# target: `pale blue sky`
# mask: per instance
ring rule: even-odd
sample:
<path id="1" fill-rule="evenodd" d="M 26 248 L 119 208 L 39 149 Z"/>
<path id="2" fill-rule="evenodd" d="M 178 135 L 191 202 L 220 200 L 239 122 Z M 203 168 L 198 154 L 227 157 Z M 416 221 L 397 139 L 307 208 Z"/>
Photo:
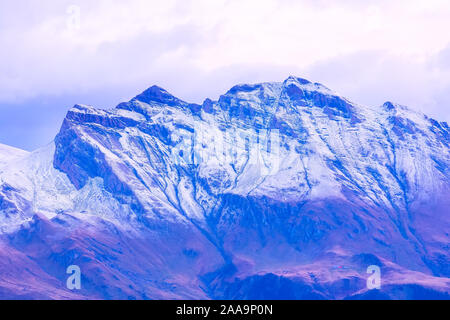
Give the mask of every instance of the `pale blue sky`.
<path id="1" fill-rule="evenodd" d="M 376 106 L 388 100 L 404 104 L 444 121 L 450 121 L 450 2 L 441 0 L 356 1 L 352 0 L 333 1 L 251 0 L 230 1 L 218 0 L 121 1 L 115 0 L 83 1 L 39 0 L 0 1 L 0 143 L 31 150 L 49 143 L 58 131 L 67 109 L 76 103 L 90 104 L 100 107 L 112 107 L 132 97 L 153 84 L 158 84 L 183 100 L 201 102 L 208 97 L 215 99 L 236 83 L 268 81 L 281 81 L 291 74 L 322 83 L 358 103 Z"/>

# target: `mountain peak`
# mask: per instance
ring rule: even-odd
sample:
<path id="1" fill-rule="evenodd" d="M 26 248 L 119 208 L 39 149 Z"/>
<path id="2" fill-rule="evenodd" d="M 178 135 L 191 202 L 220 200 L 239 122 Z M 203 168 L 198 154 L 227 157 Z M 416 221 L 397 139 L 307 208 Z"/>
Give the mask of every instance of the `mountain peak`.
<path id="1" fill-rule="evenodd" d="M 16 159 L 27 155 L 28 153 L 27 151 L 10 146 L 6 145 L 0 143 L 0 165 L 4 164 Z"/>
<path id="2" fill-rule="evenodd" d="M 315 82 L 314 83 L 306 79 L 299 77 L 294 76 L 290 75 L 283 83 L 284 87 L 294 86 L 292 85 L 302 88 L 303 90 L 312 91 L 318 91 L 324 93 L 329 94 L 333 93 L 330 89 L 323 85 L 323 84 Z"/>
<path id="3" fill-rule="evenodd" d="M 407 112 L 411 114 L 420 114 L 421 116 L 425 116 L 425 115 L 417 111 L 415 111 L 404 105 L 396 103 L 390 101 L 386 101 L 382 106 L 385 110 L 389 111 L 402 112 Z"/>
<path id="4" fill-rule="evenodd" d="M 395 108 L 395 104 L 390 101 L 386 101 L 383 105 L 383 107 L 387 110 L 394 110 Z"/>
<path id="5" fill-rule="evenodd" d="M 295 77 L 297 76 L 290 75 L 285 81 L 285 83 L 294 82 L 296 82 L 303 85 L 312 84 L 312 82 L 306 79 L 299 77 Z"/>
<path id="6" fill-rule="evenodd" d="M 375 265 L 382 269 L 384 286 L 379 297 L 397 299 L 412 297 L 417 299 L 436 298 L 449 299 L 448 286 L 450 258 L 448 251 L 450 191 L 449 126 L 402 109 L 394 103 L 395 111 L 375 110 L 354 104 L 313 82 L 292 76 L 284 81 L 239 85 L 215 101 L 208 99 L 201 105 L 184 103 L 160 87 L 151 87 L 131 101 L 107 110 L 78 105 L 71 109 L 53 143 L 43 151 L 36 151 L 23 158 L 10 158 L 15 151 L 0 145 L 0 298 L 67 299 L 71 293 L 61 287 L 62 273 L 71 264 L 79 267 L 87 284 L 77 293 L 76 299 L 257 299 L 365 298 L 379 290 L 366 289 L 367 267 Z"/>
<path id="7" fill-rule="evenodd" d="M 171 106 L 178 105 L 183 105 L 187 103 L 177 98 L 164 89 L 156 85 L 153 85 L 134 98 L 134 99 L 145 103 L 149 103 L 153 102 L 166 104 Z"/>

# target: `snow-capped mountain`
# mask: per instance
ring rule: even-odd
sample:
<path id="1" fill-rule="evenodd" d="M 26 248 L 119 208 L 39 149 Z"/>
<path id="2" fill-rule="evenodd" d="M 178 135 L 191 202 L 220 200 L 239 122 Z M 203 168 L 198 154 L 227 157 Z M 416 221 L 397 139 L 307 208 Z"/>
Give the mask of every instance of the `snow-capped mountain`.
<path id="1" fill-rule="evenodd" d="M 0 144 L 0 167 L 5 165 L 10 162 L 25 156 L 28 152 L 15 148 L 6 145 Z"/>
<path id="2" fill-rule="evenodd" d="M 188 103 L 155 86 L 111 110 L 102 110 L 79 104 L 70 109 L 54 142 L 42 149 L 28 154 L 0 145 L 0 297 L 4 298 L 203 299 L 274 299 L 450 298 L 450 216 L 449 125 L 390 102 L 372 108 L 353 103 L 320 84 L 290 76 L 285 82 L 237 85 L 215 101 L 208 99 L 201 105 Z M 78 264 L 82 272 L 82 289 L 73 291 L 66 289 L 66 267 Z M 367 269 L 372 264 L 381 268 L 381 289 L 369 290 L 366 285 Z"/>

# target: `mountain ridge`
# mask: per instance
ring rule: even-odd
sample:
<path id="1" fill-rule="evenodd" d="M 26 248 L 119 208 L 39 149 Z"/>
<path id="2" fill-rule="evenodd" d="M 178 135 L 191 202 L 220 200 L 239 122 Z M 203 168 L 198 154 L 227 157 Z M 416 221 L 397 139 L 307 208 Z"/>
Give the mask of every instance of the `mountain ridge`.
<path id="1" fill-rule="evenodd" d="M 396 298 L 449 297 L 449 225 L 448 206 L 450 202 L 449 139 L 447 124 L 389 102 L 376 109 L 357 105 L 320 84 L 292 76 L 282 82 L 236 85 L 215 101 L 207 99 L 200 105 L 184 102 L 158 86 L 152 86 L 131 100 L 106 111 L 79 104 L 70 109 L 53 144 L 30 154 L 0 174 L 0 236 L 2 245 L 34 258 L 36 269 L 52 278 L 41 282 L 42 287 L 64 290 L 64 269 L 68 263 L 80 265 L 89 284 L 80 294 L 86 297 L 121 298 L 314 298 L 339 299 L 369 296 Z M 380 265 L 385 285 L 378 292 L 365 288 L 366 268 L 373 264 Z M 48 229 L 62 239 L 62 243 L 52 243 Z M 38 288 L 27 293 L 34 297 Z M 263 287 L 275 287 L 270 293 Z M 138 263 L 131 262 L 139 255 Z"/>

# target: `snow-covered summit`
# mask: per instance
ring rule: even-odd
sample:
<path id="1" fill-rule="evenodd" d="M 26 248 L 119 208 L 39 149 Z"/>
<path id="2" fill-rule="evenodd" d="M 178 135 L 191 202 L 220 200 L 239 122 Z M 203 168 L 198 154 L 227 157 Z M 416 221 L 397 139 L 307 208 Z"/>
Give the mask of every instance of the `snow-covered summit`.
<path id="1" fill-rule="evenodd" d="M 408 283 L 423 286 L 441 293 L 450 274 L 448 248 L 450 228 L 450 177 L 449 128 L 446 124 L 392 103 L 375 108 L 358 105 L 318 83 L 291 76 L 284 81 L 236 85 L 217 100 L 206 99 L 202 105 L 185 102 L 159 87 L 153 86 L 131 100 L 106 111 L 79 104 L 70 109 L 51 148 L 30 154 L 21 164 L 0 175 L 0 222 L 11 227 L 1 229 L 31 256 L 45 254 L 49 250 L 62 259 L 55 262 L 55 274 L 63 261 L 84 264 L 92 271 L 85 276 L 95 281 L 97 267 L 116 285 L 109 289 L 91 288 L 90 293 L 120 297 L 130 294 L 150 297 L 215 297 L 228 298 L 227 294 L 243 294 L 236 287 L 246 288 L 247 293 L 255 293 L 252 283 L 267 281 L 274 285 L 282 281 L 308 288 L 310 296 L 340 298 L 365 293 L 364 288 L 359 288 L 366 263 L 378 263 L 389 269 L 392 286 L 386 294 L 395 295 L 402 274 L 415 274 Z M 335 293 L 340 277 L 329 270 L 336 263 L 347 263 L 355 269 L 344 276 L 354 282 L 346 292 Z M 48 249 L 48 234 L 55 234 L 63 240 L 60 247 Z M 39 253 L 29 253 L 34 242 L 39 243 Z M 34 260 L 45 262 L 48 257 L 39 256 Z"/>
<path id="2" fill-rule="evenodd" d="M 19 158 L 24 157 L 29 152 L 2 144 L 0 144 L 0 166 Z"/>
<path id="3" fill-rule="evenodd" d="M 154 102 L 168 105 L 172 106 L 177 105 L 183 105 L 187 103 L 175 97 L 169 93 L 164 89 L 158 86 L 154 85 L 135 97 L 136 100 L 146 103 L 150 103 Z"/>

